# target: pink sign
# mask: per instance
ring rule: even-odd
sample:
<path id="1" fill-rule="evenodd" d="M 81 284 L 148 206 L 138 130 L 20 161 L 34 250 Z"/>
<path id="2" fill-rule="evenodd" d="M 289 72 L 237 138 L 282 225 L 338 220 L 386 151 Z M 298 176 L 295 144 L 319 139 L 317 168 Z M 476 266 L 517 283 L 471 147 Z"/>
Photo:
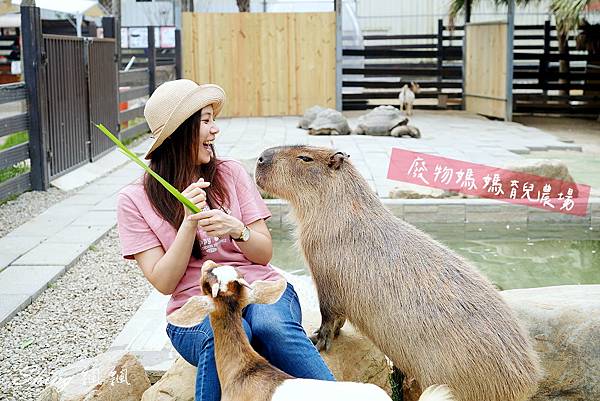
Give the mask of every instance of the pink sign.
<path id="1" fill-rule="evenodd" d="M 590 192 L 590 186 L 510 170 L 400 149 L 393 147 L 387 178 L 394 180 L 486 198 L 495 199 L 567 214 L 583 216 L 587 214 L 588 201 Z"/>

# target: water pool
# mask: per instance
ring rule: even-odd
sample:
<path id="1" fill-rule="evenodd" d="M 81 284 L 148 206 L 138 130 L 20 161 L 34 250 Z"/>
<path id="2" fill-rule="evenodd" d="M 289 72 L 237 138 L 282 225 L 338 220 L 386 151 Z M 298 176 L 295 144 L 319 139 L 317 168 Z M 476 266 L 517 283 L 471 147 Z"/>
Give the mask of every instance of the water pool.
<path id="1" fill-rule="evenodd" d="M 578 225 L 541 223 L 537 225 L 530 224 L 526 227 L 513 226 L 505 224 L 459 225 L 441 224 L 417 226 L 469 260 L 500 289 L 526 288 L 570 284 L 600 284 L 600 230 L 593 230 L 588 226 Z M 300 253 L 296 248 L 289 231 L 284 229 L 272 229 L 274 252 L 272 264 L 295 274 L 308 274 L 307 268 Z"/>

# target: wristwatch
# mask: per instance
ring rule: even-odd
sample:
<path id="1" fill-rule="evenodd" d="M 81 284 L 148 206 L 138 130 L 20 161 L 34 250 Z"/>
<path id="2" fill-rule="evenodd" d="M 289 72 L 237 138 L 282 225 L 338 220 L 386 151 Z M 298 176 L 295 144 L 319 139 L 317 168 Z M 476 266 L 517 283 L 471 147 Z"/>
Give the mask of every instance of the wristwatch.
<path id="1" fill-rule="evenodd" d="M 249 240 L 250 236 L 250 229 L 246 226 L 244 226 L 244 227 L 239 238 L 234 238 L 235 241 L 240 241 L 245 242 Z"/>

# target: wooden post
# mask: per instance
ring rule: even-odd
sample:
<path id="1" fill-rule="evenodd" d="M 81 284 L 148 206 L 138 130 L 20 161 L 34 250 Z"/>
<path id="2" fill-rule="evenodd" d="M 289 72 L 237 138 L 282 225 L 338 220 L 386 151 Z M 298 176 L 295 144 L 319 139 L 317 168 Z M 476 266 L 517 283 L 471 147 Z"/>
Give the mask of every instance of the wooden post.
<path id="1" fill-rule="evenodd" d="M 90 21 L 88 24 L 88 32 L 87 36 L 90 37 L 97 37 L 97 26 L 94 21 Z"/>
<path id="2" fill-rule="evenodd" d="M 539 75 L 541 83 L 543 89 L 544 101 L 547 102 L 548 88 L 548 81 L 547 76 L 549 63 L 550 47 L 551 40 L 550 36 L 551 30 L 551 24 L 549 20 L 546 20 L 544 24 L 544 41 L 543 56 L 540 62 L 540 71 Z"/>
<path id="3" fill-rule="evenodd" d="M 466 0 L 465 5 L 465 25 L 470 22 L 471 18 L 472 2 L 472 0 Z"/>
<path id="4" fill-rule="evenodd" d="M 343 40 L 342 17 L 342 0 L 335 0 L 334 4 L 336 16 L 336 110 L 341 112 L 343 106 L 342 97 L 343 73 L 342 69 L 343 61 Z"/>
<path id="5" fill-rule="evenodd" d="M 29 148 L 31 167 L 31 184 L 33 190 L 47 190 L 49 185 L 49 158 L 47 146 L 48 130 L 48 114 L 46 96 L 46 56 L 43 39 L 39 8 L 35 7 L 35 0 L 24 0 L 20 8 L 21 19 L 22 49 L 24 75 L 27 91 L 27 101 L 29 120 Z"/>
<path id="6" fill-rule="evenodd" d="M 152 95 L 156 87 L 156 58 L 155 43 L 154 26 L 148 26 L 147 45 L 148 68 L 149 76 L 149 82 L 148 80 L 149 88 L 149 95 Z"/>
<path id="7" fill-rule="evenodd" d="M 444 30 L 443 19 L 438 19 L 437 44 L 437 74 L 438 108 L 440 108 L 441 98 L 443 86 L 442 84 L 443 78 L 443 34 Z"/>
<path id="8" fill-rule="evenodd" d="M 103 17 L 102 20 L 103 36 L 106 38 L 116 38 L 116 31 L 115 18 L 113 17 Z"/>
<path id="9" fill-rule="evenodd" d="M 175 69 L 176 79 L 181 79 L 182 77 L 182 52 L 181 33 L 180 29 L 176 29 L 175 32 Z"/>
<path id="10" fill-rule="evenodd" d="M 515 0 L 508 0 L 507 25 L 507 51 L 506 84 L 506 121 L 512 121 L 513 105 L 513 64 L 514 50 L 513 46 L 514 32 L 514 18 Z"/>

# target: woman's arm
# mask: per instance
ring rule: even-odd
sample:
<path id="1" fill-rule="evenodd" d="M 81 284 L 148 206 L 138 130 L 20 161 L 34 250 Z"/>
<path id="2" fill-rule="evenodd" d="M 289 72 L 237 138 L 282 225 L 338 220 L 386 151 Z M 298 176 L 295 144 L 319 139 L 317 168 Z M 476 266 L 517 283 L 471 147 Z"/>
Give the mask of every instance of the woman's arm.
<path id="1" fill-rule="evenodd" d="M 263 219 L 260 219 L 248 225 L 248 227 L 251 231 L 249 240 L 245 242 L 243 241 L 235 241 L 240 249 L 249 260 L 257 264 L 265 265 L 269 263 L 272 257 L 273 249 L 271 236 L 267 226 Z M 241 228 L 232 234 L 232 238 L 239 238 L 244 226 L 241 222 Z"/>
<path id="2" fill-rule="evenodd" d="M 184 220 L 181 225 L 174 241 L 166 253 L 160 246 L 135 254 L 134 257 L 147 279 L 157 290 L 163 294 L 168 295 L 172 294 L 185 272 L 187 268 L 191 254 L 196 234 L 197 227 L 197 223 Z"/>
<path id="3" fill-rule="evenodd" d="M 187 217 L 193 221 L 197 221 L 199 226 L 210 236 L 219 237 L 227 235 L 233 238 L 239 238 L 244 227 L 243 222 L 219 209 L 213 209 L 195 214 Z M 270 233 L 263 219 L 260 219 L 248 225 L 248 227 L 251 231 L 249 240 L 245 242 L 241 241 L 237 241 L 237 245 L 244 254 L 246 258 L 254 263 L 264 265 L 268 264 L 272 257 L 272 242 Z"/>
<path id="4" fill-rule="evenodd" d="M 155 247 L 143 252 L 138 253 L 134 255 L 135 260 L 137 261 L 145 276 L 158 291 L 166 295 L 172 294 L 185 272 L 187 268 L 196 236 L 198 225 L 196 221 L 189 220 L 188 217 L 193 213 L 186 207 L 182 206 L 184 209 L 184 218 L 177 232 L 175 240 L 166 252 L 160 247 Z M 189 186 L 181 193 L 200 209 L 206 206 L 206 195 L 203 189 L 209 186 L 210 182 L 204 182 L 202 178 Z"/>

